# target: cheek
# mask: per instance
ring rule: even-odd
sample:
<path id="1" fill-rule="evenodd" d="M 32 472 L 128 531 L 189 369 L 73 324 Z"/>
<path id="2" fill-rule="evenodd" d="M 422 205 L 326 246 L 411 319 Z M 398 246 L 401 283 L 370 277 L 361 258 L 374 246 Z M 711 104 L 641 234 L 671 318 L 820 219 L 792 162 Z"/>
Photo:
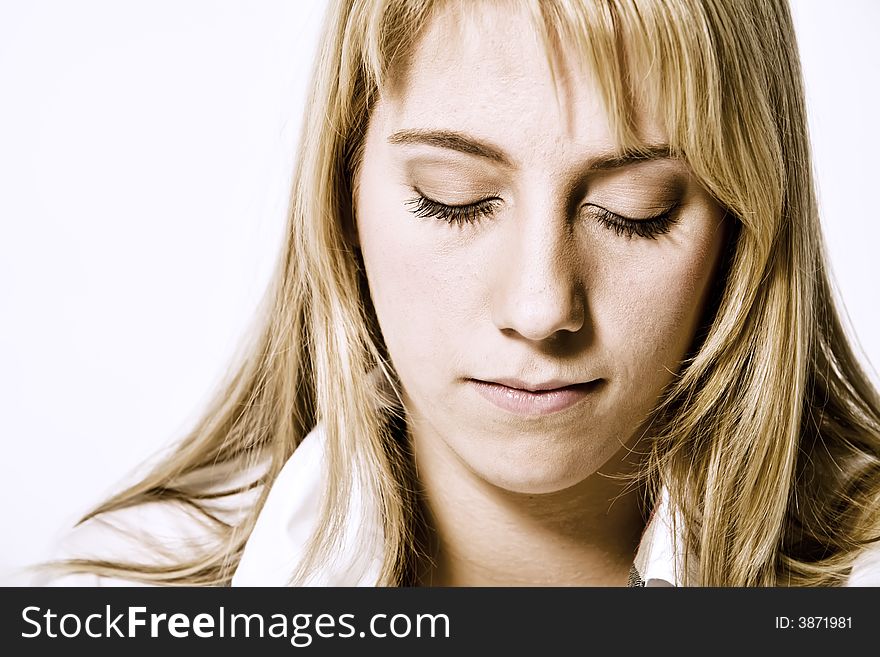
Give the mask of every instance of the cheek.
<path id="1" fill-rule="evenodd" d="M 625 267 L 625 276 L 615 276 L 604 289 L 602 306 L 609 310 L 598 320 L 608 348 L 629 387 L 646 390 L 664 386 L 678 370 L 682 359 L 692 344 L 702 316 L 717 264 L 721 240 L 713 232 L 707 231 L 670 249 L 657 249 L 653 256 L 644 258 L 639 264 Z"/>
<path id="2" fill-rule="evenodd" d="M 475 294 L 475 281 L 460 253 L 446 248 L 438 238 L 438 227 L 430 224 L 434 220 L 416 218 L 404 208 L 404 200 L 391 195 L 367 194 L 359 198 L 358 227 L 359 239 L 373 304 L 388 352 L 398 373 L 404 381 L 421 382 L 439 381 L 443 379 L 435 369 L 442 365 L 454 365 L 458 360 L 459 346 L 466 341 L 462 333 L 473 315 L 467 300 Z"/>

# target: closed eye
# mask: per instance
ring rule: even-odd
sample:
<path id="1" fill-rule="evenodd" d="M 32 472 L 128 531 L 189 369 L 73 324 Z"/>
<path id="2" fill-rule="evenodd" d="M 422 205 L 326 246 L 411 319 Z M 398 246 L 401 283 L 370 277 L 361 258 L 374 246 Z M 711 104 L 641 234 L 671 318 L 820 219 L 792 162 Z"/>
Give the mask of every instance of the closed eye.
<path id="1" fill-rule="evenodd" d="M 656 239 L 661 235 L 666 234 L 677 221 L 677 217 L 674 213 L 678 206 L 677 203 L 662 212 L 646 218 L 631 218 L 613 212 L 603 207 L 591 204 L 582 205 L 582 212 L 619 236 L 626 236 L 629 240 L 636 236 L 649 239 Z"/>
<path id="2" fill-rule="evenodd" d="M 503 201 L 496 197 L 489 197 L 472 203 L 459 205 L 451 205 L 442 203 L 429 198 L 416 189 L 417 196 L 407 201 L 406 204 L 415 216 L 423 218 L 437 218 L 450 224 L 462 226 L 468 224 L 474 223 L 494 213 Z"/>

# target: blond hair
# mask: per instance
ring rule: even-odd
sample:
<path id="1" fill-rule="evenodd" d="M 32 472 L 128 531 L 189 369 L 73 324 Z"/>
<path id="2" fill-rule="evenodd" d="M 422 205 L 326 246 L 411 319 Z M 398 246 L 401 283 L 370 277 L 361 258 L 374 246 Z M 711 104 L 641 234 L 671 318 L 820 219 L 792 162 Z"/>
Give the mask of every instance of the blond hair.
<path id="1" fill-rule="evenodd" d="M 645 474 L 653 491 L 665 486 L 683 522 L 687 553 L 699 565 L 687 583 L 714 586 L 830 585 L 844 582 L 858 553 L 880 536 L 880 402 L 852 352 L 837 313 L 827 273 L 814 191 L 798 52 L 790 13 L 784 0 L 531 0 L 524 3 L 549 51 L 559 42 L 579 53 L 596 74 L 620 149 L 641 147 L 633 117 L 643 108 L 661 118 L 673 151 L 686 159 L 697 178 L 729 213 L 728 252 L 706 322 L 680 372 L 658 404 L 646 438 L 650 451 Z M 324 428 L 330 465 L 319 526 L 292 582 L 300 582 L 339 546 L 354 488 L 374 504 L 386 547 L 379 584 L 413 584 L 420 519 L 407 443 L 397 425 L 405 421 L 393 372 L 376 328 L 359 258 L 348 237 L 353 229 L 353 187 L 371 107 L 406 61 L 418 36 L 445 3 L 410 0 L 331 0 L 303 125 L 292 191 L 286 244 L 252 348 L 194 430 L 144 479 L 103 503 L 82 520 L 145 502 L 179 502 L 215 520 L 210 544 L 197 553 L 159 565 L 88 560 L 68 560 L 66 568 L 156 583 L 228 585 L 271 484 L 304 436 L 319 422 Z M 244 471 L 263 464 L 249 486 L 259 492 L 255 503 L 233 524 L 216 517 L 211 502 L 242 490 L 215 491 L 191 485 L 192 476 L 223 464 Z M 635 99 L 651 99 L 648 108 L 636 107 Z M 461 12 L 479 3 L 458 4 Z"/>

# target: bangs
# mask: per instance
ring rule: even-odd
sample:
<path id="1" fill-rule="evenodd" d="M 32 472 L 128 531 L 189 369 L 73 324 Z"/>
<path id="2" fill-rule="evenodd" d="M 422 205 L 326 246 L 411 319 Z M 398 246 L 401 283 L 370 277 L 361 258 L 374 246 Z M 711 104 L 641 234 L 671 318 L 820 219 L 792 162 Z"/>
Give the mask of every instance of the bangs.
<path id="1" fill-rule="evenodd" d="M 558 0 L 493 0 L 528 11 L 537 35 L 544 45 L 552 74 L 558 78 L 554 54 L 560 47 L 577 54 L 577 60 L 594 74 L 608 115 L 613 137 L 621 150 L 637 150 L 644 147 L 635 118 L 645 112 L 658 119 L 668 135 L 670 148 L 679 155 L 693 149 L 692 138 L 700 134 L 701 148 L 716 147 L 720 140 L 717 122 L 711 120 L 719 115 L 719 77 L 708 26 L 700 6 L 694 7 L 690 3 L 629 0 L 596 0 L 585 2 Z M 404 64 L 417 39 L 433 16 L 455 3 L 454 12 L 473 15 L 479 11 L 481 2 L 396 0 L 364 3 L 365 15 L 359 23 L 367 26 L 361 50 L 363 67 L 373 88 L 384 89 L 393 82 L 392 74 Z M 693 125 L 693 117 L 704 117 L 701 125 Z"/>
<path id="2" fill-rule="evenodd" d="M 621 150 L 640 150 L 644 146 L 637 123 L 639 115 L 646 115 L 656 119 L 666 133 L 671 151 L 680 156 L 695 150 L 705 151 L 719 143 L 718 124 L 719 78 L 710 37 L 702 12 L 678 2 L 641 2 L 637 0 L 574 2 L 540 2 L 528 2 L 536 25 L 548 51 L 558 42 L 567 50 L 581 55 L 581 61 L 592 73 L 600 90 L 614 138 Z M 703 117 L 698 126 L 689 119 Z M 700 144 L 691 141 L 699 135 Z"/>

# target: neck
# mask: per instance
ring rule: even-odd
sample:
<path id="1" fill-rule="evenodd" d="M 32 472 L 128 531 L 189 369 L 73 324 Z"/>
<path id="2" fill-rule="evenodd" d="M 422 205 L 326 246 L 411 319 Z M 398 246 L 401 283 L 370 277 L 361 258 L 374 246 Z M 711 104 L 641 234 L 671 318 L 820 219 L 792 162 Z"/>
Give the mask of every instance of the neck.
<path id="1" fill-rule="evenodd" d="M 558 492 L 531 495 L 503 490 L 481 479 L 467 468 L 441 440 L 413 436 L 416 462 L 424 497 L 430 534 L 431 563 L 424 565 L 420 577 L 422 584 L 434 586 L 625 586 L 645 522 L 641 505 L 642 491 L 610 476 L 631 472 L 634 464 L 624 464 L 624 448 L 596 473 L 573 487 Z"/>

